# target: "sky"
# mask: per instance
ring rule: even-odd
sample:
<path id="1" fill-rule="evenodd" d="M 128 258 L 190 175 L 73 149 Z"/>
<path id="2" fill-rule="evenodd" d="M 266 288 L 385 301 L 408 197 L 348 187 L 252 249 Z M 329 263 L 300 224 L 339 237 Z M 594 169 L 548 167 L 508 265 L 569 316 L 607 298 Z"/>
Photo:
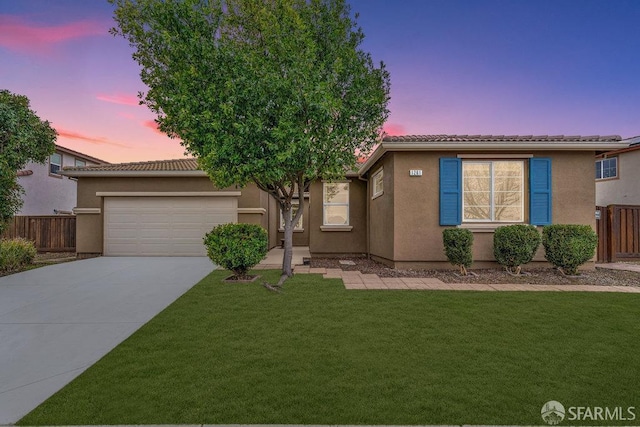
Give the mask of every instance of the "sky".
<path id="1" fill-rule="evenodd" d="M 366 37 L 361 47 L 377 62 L 383 61 L 391 76 L 390 116 L 384 128 L 388 134 L 599 135 L 619 135 L 624 138 L 640 135 L 640 0 L 349 0 Z M 30 97 L 32 108 L 41 118 L 50 121 L 59 134 L 57 144 L 113 163 L 178 158 L 185 156 L 183 146 L 156 130 L 153 113 L 138 104 L 137 93 L 146 90 L 139 77 L 139 68 L 130 55 L 134 52 L 123 38 L 109 35 L 114 7 L 105 0 L 0 0 L 0 88 Z"/>

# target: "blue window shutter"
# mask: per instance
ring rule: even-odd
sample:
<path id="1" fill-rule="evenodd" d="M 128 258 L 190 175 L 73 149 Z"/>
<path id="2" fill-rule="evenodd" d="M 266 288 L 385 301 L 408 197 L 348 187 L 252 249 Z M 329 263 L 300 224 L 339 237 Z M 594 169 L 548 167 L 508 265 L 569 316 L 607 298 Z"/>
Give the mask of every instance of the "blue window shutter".
<path id="1" fill-rule="evenodd" d="M 552 185 L 551 162 L 551 158 L 531 158 L 529 163 L 530 169 L 530 223 L 533 225 L 548 225 L 552 223 Z"/>
<path id="2" fill-rule="evenodd" d="M 462 221 L 462 173 L 461 160 L 457 158 L 440 158 L 440 225 L 459 225 Z"/>

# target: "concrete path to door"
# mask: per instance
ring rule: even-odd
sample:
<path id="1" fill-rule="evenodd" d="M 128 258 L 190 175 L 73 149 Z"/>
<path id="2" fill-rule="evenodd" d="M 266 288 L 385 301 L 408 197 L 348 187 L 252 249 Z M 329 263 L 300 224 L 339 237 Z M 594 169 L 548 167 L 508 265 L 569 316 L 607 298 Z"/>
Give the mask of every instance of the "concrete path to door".
<path id="1" fill-rule="evenodd" d="M 140 257 L 100 257 L 44 267 L 0 278 L 0 424 L 13 424 L 80 374 L 183 294 L 215 268 L 207 257 Z"/>

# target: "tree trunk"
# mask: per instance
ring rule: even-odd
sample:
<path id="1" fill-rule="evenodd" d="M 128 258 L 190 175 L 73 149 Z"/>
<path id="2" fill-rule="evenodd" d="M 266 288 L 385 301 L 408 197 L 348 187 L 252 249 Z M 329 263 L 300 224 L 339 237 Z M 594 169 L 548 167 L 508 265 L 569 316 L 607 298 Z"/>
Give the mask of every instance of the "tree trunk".
<path id="1" fill-rule="evenodd" d="M 283 277 L 289 277 L 293 276 L 292 256 L 293 254 L 293 236 L 294 224 L 297 224 L 304 210 L 304 203 L 303 190 L 300 194 L 298 210 L 295 216 L 292 216 L 292 207 L 291 202 L 281 204 L 281 208 L 284 221 L 284 250 L 282 272 Z"/>
<path id="2" fill-rule="evenodd" d="M 284 207 L 282 212 L 284 221 L 284 252 L 282 268 L 282 272 L 283 276 L 291 277 L 293 275 L 292 266 L 293 242 L 293 226 L 292 211 L 290 203 L 289 205 Z"/>

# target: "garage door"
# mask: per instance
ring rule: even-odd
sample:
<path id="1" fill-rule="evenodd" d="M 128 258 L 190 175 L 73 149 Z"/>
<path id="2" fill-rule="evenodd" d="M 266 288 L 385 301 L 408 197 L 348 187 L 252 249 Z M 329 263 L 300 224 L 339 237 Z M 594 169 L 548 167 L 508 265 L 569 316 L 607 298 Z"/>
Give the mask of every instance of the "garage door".
<path id="1" fill-rule="evenodd" d="M 104 228 L 104 254 L 112 256 L 207 256 L 203 241 L 204 235 L 216 225 L 224 223 L 237 222 L 237 197 L 105 197 L 104 202 L 105 223 Z"/>

